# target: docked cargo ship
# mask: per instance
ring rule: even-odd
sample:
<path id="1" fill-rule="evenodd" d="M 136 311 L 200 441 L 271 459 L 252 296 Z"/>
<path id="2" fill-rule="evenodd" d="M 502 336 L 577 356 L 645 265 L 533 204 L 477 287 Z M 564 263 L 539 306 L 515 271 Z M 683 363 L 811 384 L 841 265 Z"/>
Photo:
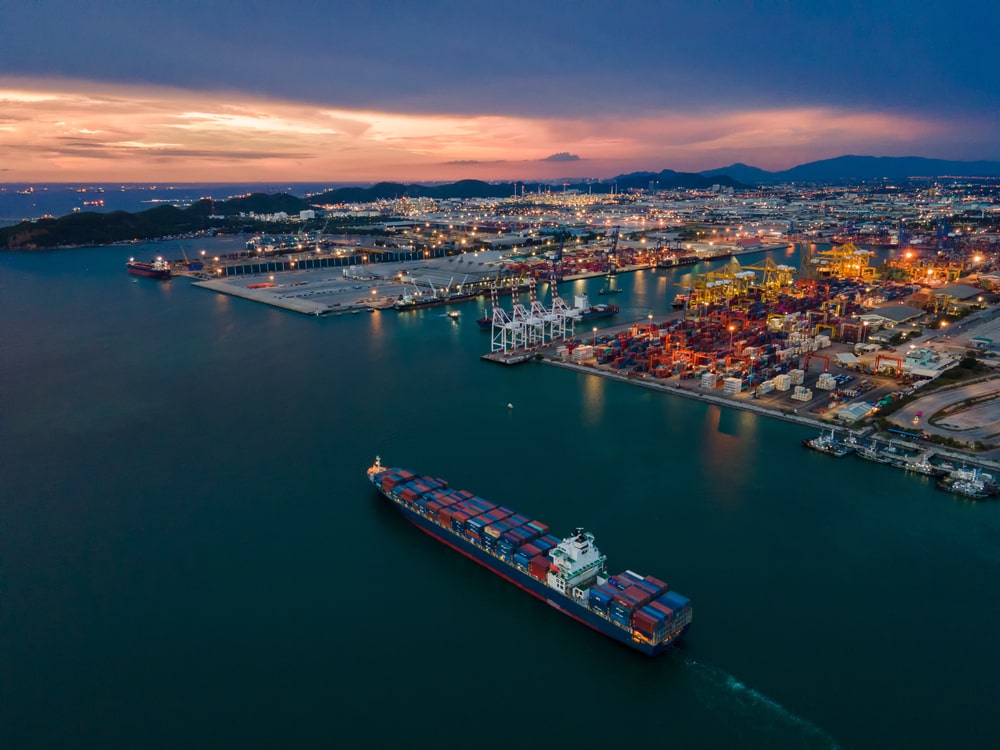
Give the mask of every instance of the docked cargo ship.
<path id="1" fill-rule="evenodd" d="M 627 570 L 614 576 L 606 573 L 606 558 L 597 548 L 592 534 L 578 527 L 570 536 L 561 539 L 548 533 L 549 527 L 510 508 L 494 505 L 466 490 L 450 490 L 445 480 L 420 475 L 407 469 L 383 467 L 379 456 L 366 472 L 371 483 L 403 513 L 406 518 L 422 530 L 572 618 L 646 655 L 655 656 L 667 650 L 691 626 L 692 608 L 689 599 L 669 590 L 665 582 Z"/>
<path id="2" fill-rule="evenodd" d="M 171 269 L 169 263 L 161 258 L 158 258 L 148 263 L 134 260 L 134 258 L 130 258 L 126 265 L 129 274 L 146 277 L 160 279 L 171 279 Z"/>
<path id="3" fill-rule="evenodd" d="M 575 296 L 574 301 L 574 305 L 570 310 L 570 314 L 578 320 L 584 321 L 608 317 L 618 314 L 620 310 L 618 305 L 599 303 L 601 304 L 591 305 L 587 294 L 580 294 Z"/>
<path id="4" fill-rule="evenodd" d="M 404 295 L 394 303 L 394 308 L 398 311 L 406 311 L 430 307 L 440 306 L 472 300 L 479 296 L 479 292 L 469 292 L 465 293 L 458 293 L 441 296 L 416 296 Z"/>

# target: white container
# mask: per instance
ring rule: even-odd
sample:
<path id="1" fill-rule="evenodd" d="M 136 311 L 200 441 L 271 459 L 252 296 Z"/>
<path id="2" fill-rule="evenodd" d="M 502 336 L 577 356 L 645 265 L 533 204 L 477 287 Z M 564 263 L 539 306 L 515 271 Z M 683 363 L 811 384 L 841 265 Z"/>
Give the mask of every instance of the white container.
<path id="1" fill-rule="evenodd" d="M 742 390 L 742 379 L 737 377 L 726 377 L 723 382 L 723 391 L 725 395 L 732 396 L 738 395 Z"/>
<path id="2" fill-rule="evenodd" d="M 791 384 L 791 380 L 789 374 L 778 374 L 773 380 L 775 389 L 779 391 L 789 391 Z"/>
<path id="3" fill-rule="evenodd" d="M 791 369 L 788 374 L 790 378 L 790 383 L 793 385 L 798 385 L 803 383 L 804 379 L 804 371 L 801 369 Z"/>
<path id="4" fill-rule="evenodd" d="M 773 379 L 771 380 L 766 380 L 761 382 L 758 387 L 759 387 L 760 392 L 765 394 L 773 392 L 775 389 L 775 383 Z"/>
<path id="5" fill-rule="evenodd" d="M 822 373 L 818 379 L 816 387 L 823 390 L 834 390 L 836 387 L 836 381 L 833 375 L 828 373 Z"/>
<path id="6" fill-rule="evenodd" d="M 717 377 L 715 373 L 709 372 L 705 372 L 701 377 L 700 388 L 710 390 L 715 388 L 717 383 Z"/>

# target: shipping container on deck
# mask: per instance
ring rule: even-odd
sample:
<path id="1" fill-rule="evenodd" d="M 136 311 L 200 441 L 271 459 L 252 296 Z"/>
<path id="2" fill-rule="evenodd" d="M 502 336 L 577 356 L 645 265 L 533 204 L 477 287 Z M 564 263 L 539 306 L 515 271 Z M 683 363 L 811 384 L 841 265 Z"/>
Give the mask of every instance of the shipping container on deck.
<path id="1" fill-rule="evenodd" d="M 676 615 L 676 610 L 660 600 L 654 600 L 646 607 L 660 613 L 660 615 L 664 618 L 665 622 L 669 623 L 673 621 Z"/>
<path id="2" fill-rule="evenodd" d="M 484 533 L 494 539 L 494 543 L 498 540 L 501 535 L 510 529 L 509 521 L 505 520 L 500 520 L 495 522 L 494 522 L 485 527 Z"/>
<path id="3" fill-rule="evenodd" d="M 467 522 L 467 527 L 473 528 L 481 532 L 481 530 L 491 523 L 488 512 L 473 517 L 471 515 L 468 524 Z"/>
<path id="4" fill-rule="evenodd" d="M 380 479 L 380 487 L 385 491 L 389 491 L 404 481 L 398 474 L 384 473 Z"/>
<path id="5" fill-rule="evenodd" d="M 531 527 L 538 530 L 541 535 L 547 534 L 550 528 L 545 524 L 536 520 L 532 520 L 527 524 Z"/>
<path id="6" fill-rule="evenodd" d="M 658 613 L 648 607 L 644 607 L 633 613 L 632 620 L 632 627 L 647 636 L 651 637 L 656 635 L 665 629 L 665 619 L 662 613 Z"/>
<path id="7" fill-rule="evenodd" d="M 609 609 L 609 616 L 612 621 L 621 626 L 627 628 L 631 627 L 631 611 L 620 611 L 615 609 L 613 605 Z"/>
<path id="8" fill-rule="evenodd" d="M 613 587 L 606 584 L 590 588 L 590 597 L 591 607 L 597 609 L 606 614 L 616 591 L 618 590 Z"/>
<path id="9" fill-rule="evenodd" d="M 551 534 L 547 534 L 540 538 L 545 540 L 553 546 L 557 546 L 562 540 L 558 537 Z"/>
<path id="10" fill-rule="evenodd" d="M 637 602 L 639 606 L 643 606 L 653 599 L 653 593 L 650 591 L 638 585 L 633 585 L 621 592 L 623 596 L 626 596 Z"/>
<path id="11" fill-rule="evenodd" d="M 645 576 L 643 581 L 653 586 L 655 591 L 654 598 L 656 598 L 669 591 L 669 588 L 667 583 L 652 576 Z"/>
<path id="12" fill-rule="evenodd" d="M 669 592 L 658 598 L 657 601 L 661 602 L 678 613 L 689 608 L 690 606 L 690 600 L 683 596 L 674 592 Z"/>
<path id="13" fill-rule="evenodd" d="M 472 501 L 484 507 L 485 510 L 492 510 L 496 508 L 496 504 L 490 502 L 478 496 L 473 496 Z"/>
<path id="14" fill-rule="evenodd" d="M 553 543 L 549 538 L 544 537 L 533 540 L 532 545 L 537 548 L 541 552 L 547 552 L 555 547 L 558 543 Z"/>
<path id="15" fill-rule="evenodd" d="M 531 559 L 528 564 L 529 574 L 535 578 L 542 581 L 546 579 L 552 559 L 546 555 L 540 554 Z"/>
<path id="16" fill-rule="evenodd" d="M 459 534 L 464 533 L 465 523 L 469 518 L 468 514 L 460 511 L 451 516 L 451 526 L 452 530 Z"/>

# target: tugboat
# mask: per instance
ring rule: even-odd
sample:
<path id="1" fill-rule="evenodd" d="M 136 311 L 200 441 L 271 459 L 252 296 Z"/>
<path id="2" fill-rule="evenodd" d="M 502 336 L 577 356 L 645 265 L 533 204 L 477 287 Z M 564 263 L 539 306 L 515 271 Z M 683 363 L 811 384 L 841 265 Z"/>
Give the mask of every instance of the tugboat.
<path id="1" fill-rule="evenodd" d="M 848 455 L 855 450 L 855 446 L 848 443 L 837 440 L 832 428 L 828 434 L 824 433 L 810 439 L 803 439 L 802 443 L 804 447 L 829 455 L 840 458 Z"/>
<path id="2" fill-rule="evenodd" d="M 899 465 L 908 471 L 935 478 L 942 478 L 948 475 L 948 471 L 944 468 L 931 463 L 925 456 L 924 458 L 908 460 L 903 462 Z"/>
<path id="3" fill-rule="evenodd" d="M 949 476 L 940 479 L 937 483 L 938 488 L 961 496 L 976 500 L 987 499 L 1000 494 L 1000 489 L 992 480 L 992 476 L 984 473 L 977 469 L 970 470 L 966 469 L 954 470 Z"/>

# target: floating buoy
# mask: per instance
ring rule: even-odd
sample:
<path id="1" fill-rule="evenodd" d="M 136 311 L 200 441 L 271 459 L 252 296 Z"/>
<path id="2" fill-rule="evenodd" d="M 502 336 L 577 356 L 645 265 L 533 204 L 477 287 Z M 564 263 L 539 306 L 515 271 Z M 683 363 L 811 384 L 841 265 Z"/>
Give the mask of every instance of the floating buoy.
<path id="1" fill-rule="evenodd" d="M 513 404 L 512 403 L 508 403 L 507 406 L 508 409 L 512 409 L 513 408 Z"/>

